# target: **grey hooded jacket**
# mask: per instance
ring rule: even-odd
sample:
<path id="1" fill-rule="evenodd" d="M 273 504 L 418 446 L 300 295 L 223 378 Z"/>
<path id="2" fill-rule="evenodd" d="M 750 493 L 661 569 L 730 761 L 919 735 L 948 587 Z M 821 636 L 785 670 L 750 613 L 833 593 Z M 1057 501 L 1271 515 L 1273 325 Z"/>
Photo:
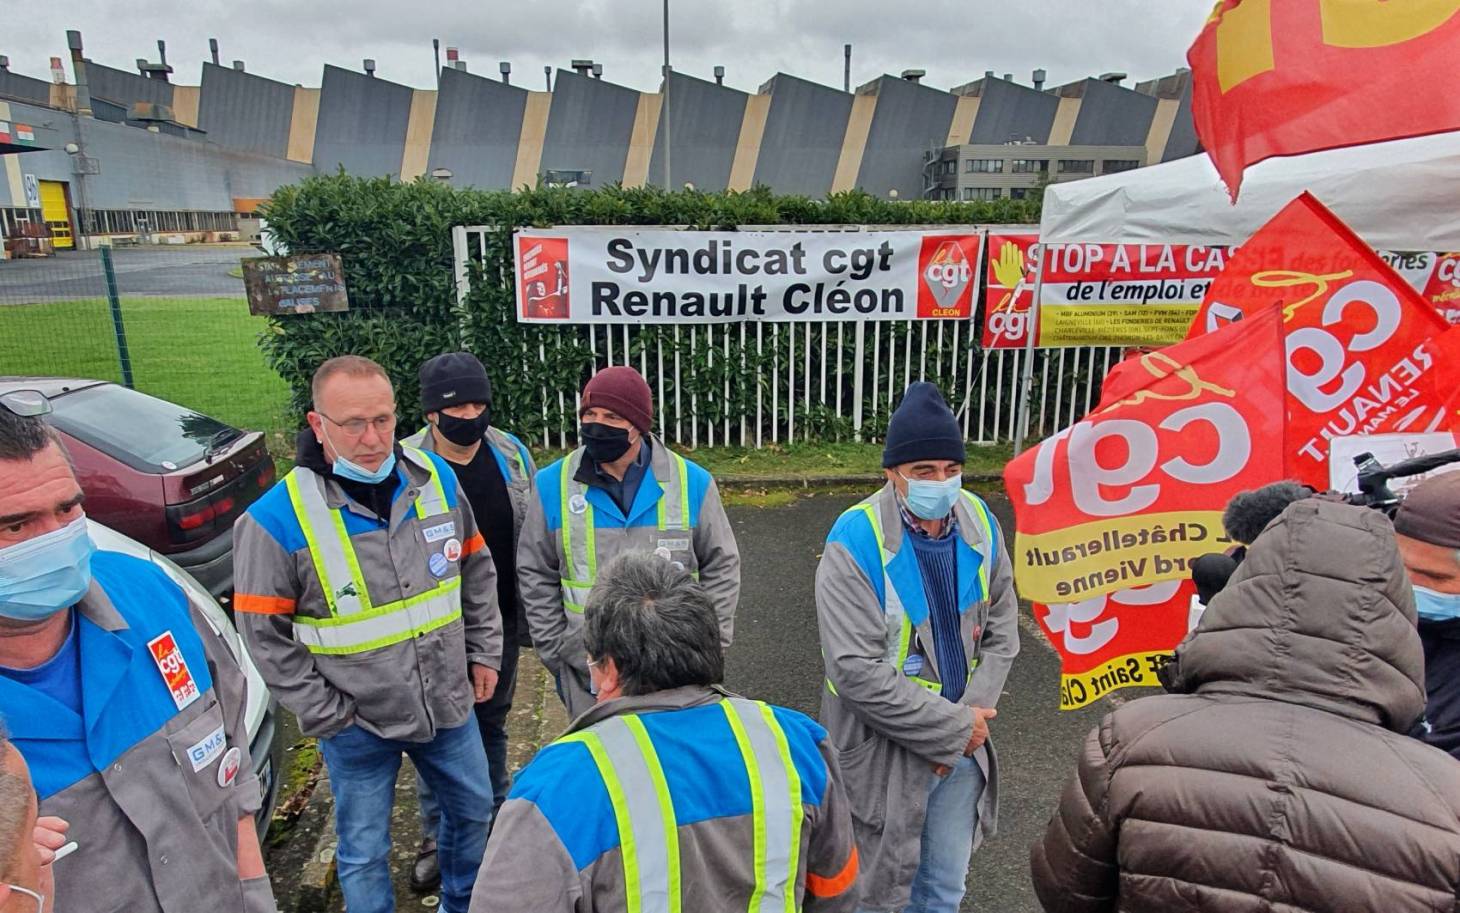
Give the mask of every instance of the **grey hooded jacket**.
<path id="1" fill-rule="evenodd" d="M 1033 885 L 1046 910 L 1079 913 L 1170 911 L 1383 911 L 1454 911 L 1460 876 L 1460 767 L 1449 755 L 1404 735 L 1425 707 L 1423 661 L 1412 594 L 1387 520 L 1376 511 L 1307 499 L 1293 505 L 1260 536 L 1227 587 L 1215 597 L 1196 630 L 1178 647 L 1172 694 L 1136 700 L 1107 716 L 1087 740 L 1078 767 L 1044 839 L 1032 848 Z"/>

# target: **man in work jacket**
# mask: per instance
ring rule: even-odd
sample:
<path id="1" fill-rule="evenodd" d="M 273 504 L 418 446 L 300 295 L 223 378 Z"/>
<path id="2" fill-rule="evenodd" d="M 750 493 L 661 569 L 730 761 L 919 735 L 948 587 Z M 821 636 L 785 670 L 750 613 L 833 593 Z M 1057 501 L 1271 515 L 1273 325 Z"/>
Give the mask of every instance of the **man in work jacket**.
<path id="1" fill-rule="evenodd" d="M 395 405 L 392 387 L 382 368 L 365 358 L 343 356 L 323 363 L 314 376 L 310 428 L 300 435 L 297 466 L 252 506 L 235 528 L 237 625 L 264 678 L 307 735 L 316 736 L 329 773 L 339 837 L 337 863 L 342 892 L 350 913 L 389 913 L 394 907 L 389 868 L 390 814 L 402 753 L 408 755 L 438 796 L 443 816 L 439 851 L 445 912 L 464 911 L 484 847 L 492 812 L 488 765 L 472 705 L 492 697 L 503 651 L 493 563 L 455 476 L 442 457 L 394 445 Z"/>
<path id="2" fill-rule="evenodd" d="M 521 533 L 517 564 L 522 599 L 534 644 L 545 665 L 554 675 L 571 718 L 593 706 L 582 639 L 582 609 L 599 569 L 617 555 L 631 551 L 653 552 L 696 576 L 709 594 L 719 618 L 722 648 L 730 645 L 740 584 L 740 563 L 737 544 L 710 473 L 678 455 L 650 434 L 654 408 L 648 385 L 634 368 L 619 366 L 600 371 L 584 386 L 580 408 L 582 447 L 537 473 L 537 494 Z"/>
<path id="3" fill-rule="evenodd" d="M 839 751 L 863 854 L 862 905 L 865 910 L 952 913 L 960 907 L 973 847 L 995 830 L 997 809 L 997 764 L 987 728 L 1018 647 L 1017 604 L 1010 562 L 995 520 L 982 500 L 960 488 L 964 446 L 957 422 L 934 385 L 920 382 L 909 387 L 889 424 L 883 461 L 889 484 L 842 515 L 829 535 L 816 578 L 818 617 L 827 678 L 821 717 Z"/>
<path id="4" fill-rule="evenodd" d="M 181 588 L 149 561 L 95 549 L 87 530 L 80 487 L 59 441 L 39 417 L 49 406 L 37 395 L 0 397 L 0 707 L 15 745 L 30 767 L 44 825 L 79 844 L 79 852 L 54 863 L 55 896 L 46 913 L 265 913 L 276 909 L 253 823 L 262 796 L 249 757 L 245 716 L 247 683 L 230 650 Z M 60 842 L 40 844 L 48 861 Z"/>
<path id="5" fill-rule="evenodd" d="M 584 637 L 599 703 L 523 769 L 504 808 L 472 898 L 471 913 L 699 913 L 703 911 L 852 911 L 859 860 L 847 800 L 824 729 L 800 713 L 731 695 L 719 687 L 724 668 L 716 610 L 705 588 L 667 560 L 643 552 L 624 554 L 603 571 L 586 607 Z"/>
<path id="6" fill-rule="evenodd" d="M 442 456 L 453 466 L 495 566 L 498 602 L 504 629 L 504 642 L 498 686 L 490 699 L 474 707 L 490 767 L 494 807 L 500 810 L 509 786 L 506 719 L 511 711 L 521 636 L 527 633 L 518 596 L 515 557 L 518 537 L 532 493 L 536 466 L 522 441 L 490 424 L 492 391 L 485 368 L 475 356 L 465 351 L 440 354 L 424 363 L 419 370 L 421 407 L 429 425 L 404 443 Z M 440 806 L 428 783 L 417 776 L 423 838 L 411 876 L 411 887 L 419 893 L 435 889 L 440 880 L 436 840 L 440 825 Z"/>

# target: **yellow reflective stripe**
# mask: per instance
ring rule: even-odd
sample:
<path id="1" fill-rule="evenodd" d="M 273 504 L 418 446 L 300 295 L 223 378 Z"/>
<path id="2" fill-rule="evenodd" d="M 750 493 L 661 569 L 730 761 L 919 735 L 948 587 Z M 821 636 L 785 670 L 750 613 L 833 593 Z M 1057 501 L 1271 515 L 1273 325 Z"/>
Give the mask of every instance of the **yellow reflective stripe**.
<path id="1" fill-rule="evenodd" d="M 563 736 L 558 743 L 580 742 L 588 749 L 608 792 L 614 812 L 617 829 L 620 837 L 620 853 L 623 867 L 626 904 L 626 913 L 641 913 L 640 899 L 641 891 L 637 851 L 630 816 L 628 800 L 599 735 L 590 730 Z"/>
<path id="2" fill-rule="evenodd" d="M 787 778 L 791 832 L 789 846 L 790 854 L 784 886 L 785 913 L 797 913 L 795 882 L 799 869 L 800 835 L 802 820 L 801 781 L 791 754 L 787 737 L 769 705 L 760 702 L 760 711 L 776 742 Z"/>
<path id="3" fill-rule="evenodd" d="M 680 852 L 677 836 L 678 827 L 673 805 L 660 760 L 649 736 L 639 716 L 624 716 L 623 720 L 638 746 L 645 762 L 658 799 L 665 838 L 665 847 L 667 855 L 668 893 L 668 913 L 681 913 L 681 875 Z"/>
<path id="4" fill-rule="evenodd" d="M 321 551 L 313 529 L 307 518 L 299 487 L 299 474 L 291 471 L 285 478 L 286 487 L 296 519 L 306 540 L 307 548 L 323 593 L 328 611 L 333 615 L 335 611 L 334 592 L 321 556 Z"/>
<path id="5" fill-rule="evenodd" d="M 459 589 L 461 585 L 461 578 L 457 576 L 442 581 L 433 589 L 409 598 L 374 607 L 367 611 L 343 616 L 333 616 L 329 618 L 316 618 L 297 615 L 293 617 L 294 623 L 308 625 L 312 627 L 337 627 L 384 616 L 397 611 L 403 610 Z"/>
<path id="6" fill-rule="evenodd" d="M 729 700 L 721 700 L 720 706 L 733 733 L 748 778 L 752 805 L 753 837 L 753 863 L 756 882 L 750 898 L 748 909 L 751 913 L 757 913 L 766 888 L 766 841 L 764 801 L 760 770 L 743 724 Z"/>
<path id="7" fill-rule="evenodd" d="M 964 495 L 967 499 L 973 512 L 980 522 L 983 540 L 988 546 L 987 555 L 980 555 L 986 560 L 980 560 L 979 577 L 981 589 L 981 597 L 987 601 L 990 597 L 988 565 L 993 562 L 993 541 L 992 522 L 986 507 L 978 497 L 964 490 Z"/>
<path id="8" fill-rule="evenodd" d="M 569 490 L 571 479 L 570 471 L 571 453 L 562 459 L 560 473 L 560 531 L 562 547 L 563 560 L 571 569 L 573 561 L 571 528 L 569 518 Z"/>
<path id="9" fill-rule="evenodd" d="M 331 511 L 334 528 L 353 581 L 363 611 L 370 611 L 372 607 L 368 590 L 365 584 L 364 576 L 356 553 L 346 527 L 342 510 L 336 509 Z M 334 593 L 332 584 L 322 579 L 329 592 Z M 335 614 L 333 605 L 331 614 Z M 301 522 L 308 523 L 307 519 Z"/>
<path id="10" fill-rule="evenodd" d="M 379 649 L 432 632 L 461 618 L 460 610 L 452 614 L 431 621 L 424 625 L 356 645 L 333 647 L 310 645 L 306 648 L 312 653 L 328 655 L 347 655 Z M 300 619 L 296 616 L 296 622 Z"/>
<path id="11" fill-rule="evenodd" d="M 586 550 L 587 569 L 587 578 L 589 587 L 596 581 L 597 572 L 596 537 L 596 521 L 593 505 L 588 501 L 585 493 L 585 508 L 583 516 L 585 533 L 584 537 Z"/>
<path id="12" fill-rule="evenodd" d="M 422 489 L 415 503 L 415 507 L 417 518 L 423 520 L 449 511 L 449 505 L 441 475 L 437 470 L 435 464 L 424 451 L 403 444 L 401 449 L 414 457 L 418 466 L 428 471 L 429 479 Z M 431 503 L 427 499 L 429 489 L 434 489 L 435 499 L 439 509 L 433 511 Z"/>

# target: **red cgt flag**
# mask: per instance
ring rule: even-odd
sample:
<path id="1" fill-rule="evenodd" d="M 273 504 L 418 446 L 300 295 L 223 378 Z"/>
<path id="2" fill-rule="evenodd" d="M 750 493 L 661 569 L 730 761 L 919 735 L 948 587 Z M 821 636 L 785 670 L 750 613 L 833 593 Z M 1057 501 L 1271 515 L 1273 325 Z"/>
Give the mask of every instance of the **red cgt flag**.
<path id="1" fill-rule="evenodd" d="M 1449 329 L 1446 320 L 1352 231 L 1312 196 L 1305 193 L 1285 207 L 1242 246 L 1211 286 L 1188 334 L 1192 339 L 1232 321 L 1280 306 L 1286 355 L 1287 445 L 1284 475 L 1321 489 L 1329 485 L 1328 446 L 1332 438 L 1375 433 L 1398 415 L 1408 415 L 1421 430 L 1435 420 L 1443 403 L 1426 377 L 1434 372 L 1436 357 L 1428 342 Z"/>
<path id="2" fill-rule="evenodd" d="M 1193 112 L 1198 135 L 1235 201 L 1245 167 L 1268 158 L 1460 129 L 1460 0 L 1221 0 L 1187 54 L 1193 77 Z"/>
<path id="3" fill-rule="evenodd" d="M 1283 361 L 1279 311 L 1271 309 L 1211 334 L 1129 360 L 1105 383 L 1099 407 L 1073 426 L 1012 460 L 1005 469 L 1005 484 L 1016 510 L 1015 577 L 1020 595 L 1035 602 L 1035 618 L 1062 658 L 1061 708 L 1080 708 L 1119 687 L 1156 684 L 1155 672 L 1188 630 L 1190 559 L 1227 548 L 1220 516 L 1231 495 L 1282 477 Z"/>

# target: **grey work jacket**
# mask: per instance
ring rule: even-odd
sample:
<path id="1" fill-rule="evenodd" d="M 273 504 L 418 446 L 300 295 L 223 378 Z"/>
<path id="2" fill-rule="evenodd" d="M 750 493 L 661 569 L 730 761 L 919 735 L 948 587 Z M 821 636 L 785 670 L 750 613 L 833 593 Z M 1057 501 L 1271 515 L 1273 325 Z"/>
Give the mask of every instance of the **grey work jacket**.
<path id="1" fill-rule="evenodd" d="M 596 565 L 600 570 L 620 554 L 633 551 L 661 553 L 696 575 L 713 600 L 719 620 L 723 648 L 731 642 L 740 586 L 740 557 L 732 528 L 726 516 L 714 481 L 706 470 L 685 459 L 684 483 L 688 488 L 689 512 L 688 531 L 666 532 L 659 529 L 655 518 L 671 472 L 669 448 L 651 435 L 650 473 L 645 476 L 627 516 L 604 490 L 589 486 L 584 499 L 594 509 Z M 576 717 L 594 705 L 582 637 L 583 615 L 566 607 L 561 585 L 569 564 L 563 552 L 562 529 L 566 514 L 582 514 L 585 504 L 563 496 L 563 463 L 581 453 L 581 449 L 538 472 L 536 491 L 519 539 L 517 562 L 520 595 L 535 647 L 546 666 L 554 673 L 570 717 Z"/>
<path id="2" fill-rule="evenodd" d="M 757 823 L 761 828 L 760 850 L 768 856 L 765 817 L 758 822 L 743 759 L 718 704 L 734 697 L 719 687 L 686 686 L 645 695 L 620 697 L 600 703 L 574 722 L 569 733 L 602 732 L 606 723 L 628 714 L 640 717 L 662 765 L 666 792 L 675 797 L 674 841 L 678 848 L 680 900 L 683 913 L 764 908 L 749 902 L 756 888 Z M 605 788 L 595 763 L 571 760 L 583 746 L 562 740 L 547 745 L 521 773 L 497 819 L 468 913 L 618 913 L 633 908 L 624 875 L 623 836 L 613 807 L 595 803 Z M 848 801 L 836 763 L 836 754 L 820 725 L 794 711 L 768 707 L 778 721 L 802 783 L 820 782 L 820 789 L 804 789 L 795 876 L 791 894 L 795 909 L 815 913 L 848 913 L 858 908 L 855 881 L 858 859 Z M 641 840 L 639 871 L 647 880 L 654 852 Z M 628 796 L 629 800 L 653 799 L 651 789 Z M 773 768 L 781 759 L 766 757 L 760 763 Z M 645 913 L 670 907 L 644 904 Z"/>
<path id="3" fill-rule="evenodd" d="M 972 707 L 995 708 L 1018 647 L 1017 600 L 1006 546 L 991 516 L 996 535 L 994 567 L 988 576 L 990 597 L 960 606 L 964 652 L 976 666 L 958 705 L 912 681 L 887 659 L 888 627 L 878 593 L 883 587 L 881 550 L 861 509 L 846 512 L 833 528 L 817 571 L 815 587 L 820 635 L 828 683 L 823 692 L 821 718 L 839 752 L 848 794 L 852 799 L 863 863 L 861 887 L 865 910 L 899 910 L 909 902 L 911 884 L 920 862 L 921 837 L 934 764 L 953 765 L 960 759 L 973 731 Z M 988 783 L 979 801 L 979 828 L 975 846 L 997 829 L 998 766 L 992 738 L 974 754 Z M 891 484 L 868 500 L 878 513 L 891 561 L 900 553 L 906 532 Z M 954 509 L 964 547 L 979 550 L 981 528 L 965 498 Z M 926 619 L 915 629 L 923 644 L 933 644 L 931 623 Z M 926 659 L 933 671 L 924 675 L 939 681 L 934 652 L 929 648 Z M 920 574 L 904 574 L 905 585 L 922 588 Z M 970 582 L 960 579 L 960 591 Z"/>
<path id="4" fill-rule="evenodd" d="M 323 481 L 326 506 L 353 514 L 361 530 L 350 535 L 371 600 L 378 605 L 416 596 L 434 587 L 436 570 L 461 576 L 461 618 L 422 635 L 366 652 L 344 655 L 314 654 L 294 636 L 293 614 L 329 615 L 315 565 L 282 480 L 258 500 L 235 525 L 235 610 L 239 630 L 262 676 L 283 705 L 295 714 L 305 735 L 331 737 L 352 722 L 382 738 L 416 742 L 430 741 L 438 731 L 464 725 L 474 701 L 467 663 L 501 668 L 502 630 L 493 565 L 466 498 L 444 460 L 440 460 L 443 485 L 455 504 L 447 513 L 419 520 L 412 507 L 430 475 L 407 458 L 396 461 L 405 480 L 394 499 L 388 524 L 348 497 L 333 477 L 308 474 Z M 456 542 L 459 560 L 451 560 L 443 545 Z"/>
<path id="5" fill-rule="evenodd" d="M 82 692 L 88 715 L 119 714 L 123 721 L 156 715 L 159 705 L 172 715 L 158 729 L 133 743 L 103 767 L 40 801 L 39 815 L 65 818 L 80 851 L 55 864 L 55 896 L 46 910 L 61 913 L 270 913 L 276 908 L 267 876 L 240 882 L 237 865 L 239 820 L 258 812 L 261 799 L 259 782 L 252 772 L 245 718 L 247 683 L 232 654 L 197 607 L 179 592 L 176 601 L 189 603 L 177 620 L 196 629 L 213 684 L 178 711 L 147 649 L 150 628 L 133 630 L 99 582 L 95 582 L 75 610 L 105 635 L 82 641 Z M 133 617 L 146 612 L 153 627 L 174 629 L 177 622 L 160 622 L 170 605 L 130 605 Z M 33 735 L 20 727 L 21 708 L 0 706 L 13 719 L 17 744 L 24 746 Z M 136 559 L 111 556 L 137 565 L 136 575 L 163 574 L 159 569 Z M 38 739 L 62 737 L 63 720 L 51 719 L 49 732 L 34 732 Z M 237 762 L 237 774 L 226 786 L 223 765 Z M 39 783 L 44 754 L 29 759 Z M 138 644 L 129 654 L 121 645 L 129 633 Z M 159 585 L 176 590 L 174 582 L 163 578 Z M 93 741 L 92 751 L 108 751 Z M 105 727 L 94 722 L 92 735 Z"/>

